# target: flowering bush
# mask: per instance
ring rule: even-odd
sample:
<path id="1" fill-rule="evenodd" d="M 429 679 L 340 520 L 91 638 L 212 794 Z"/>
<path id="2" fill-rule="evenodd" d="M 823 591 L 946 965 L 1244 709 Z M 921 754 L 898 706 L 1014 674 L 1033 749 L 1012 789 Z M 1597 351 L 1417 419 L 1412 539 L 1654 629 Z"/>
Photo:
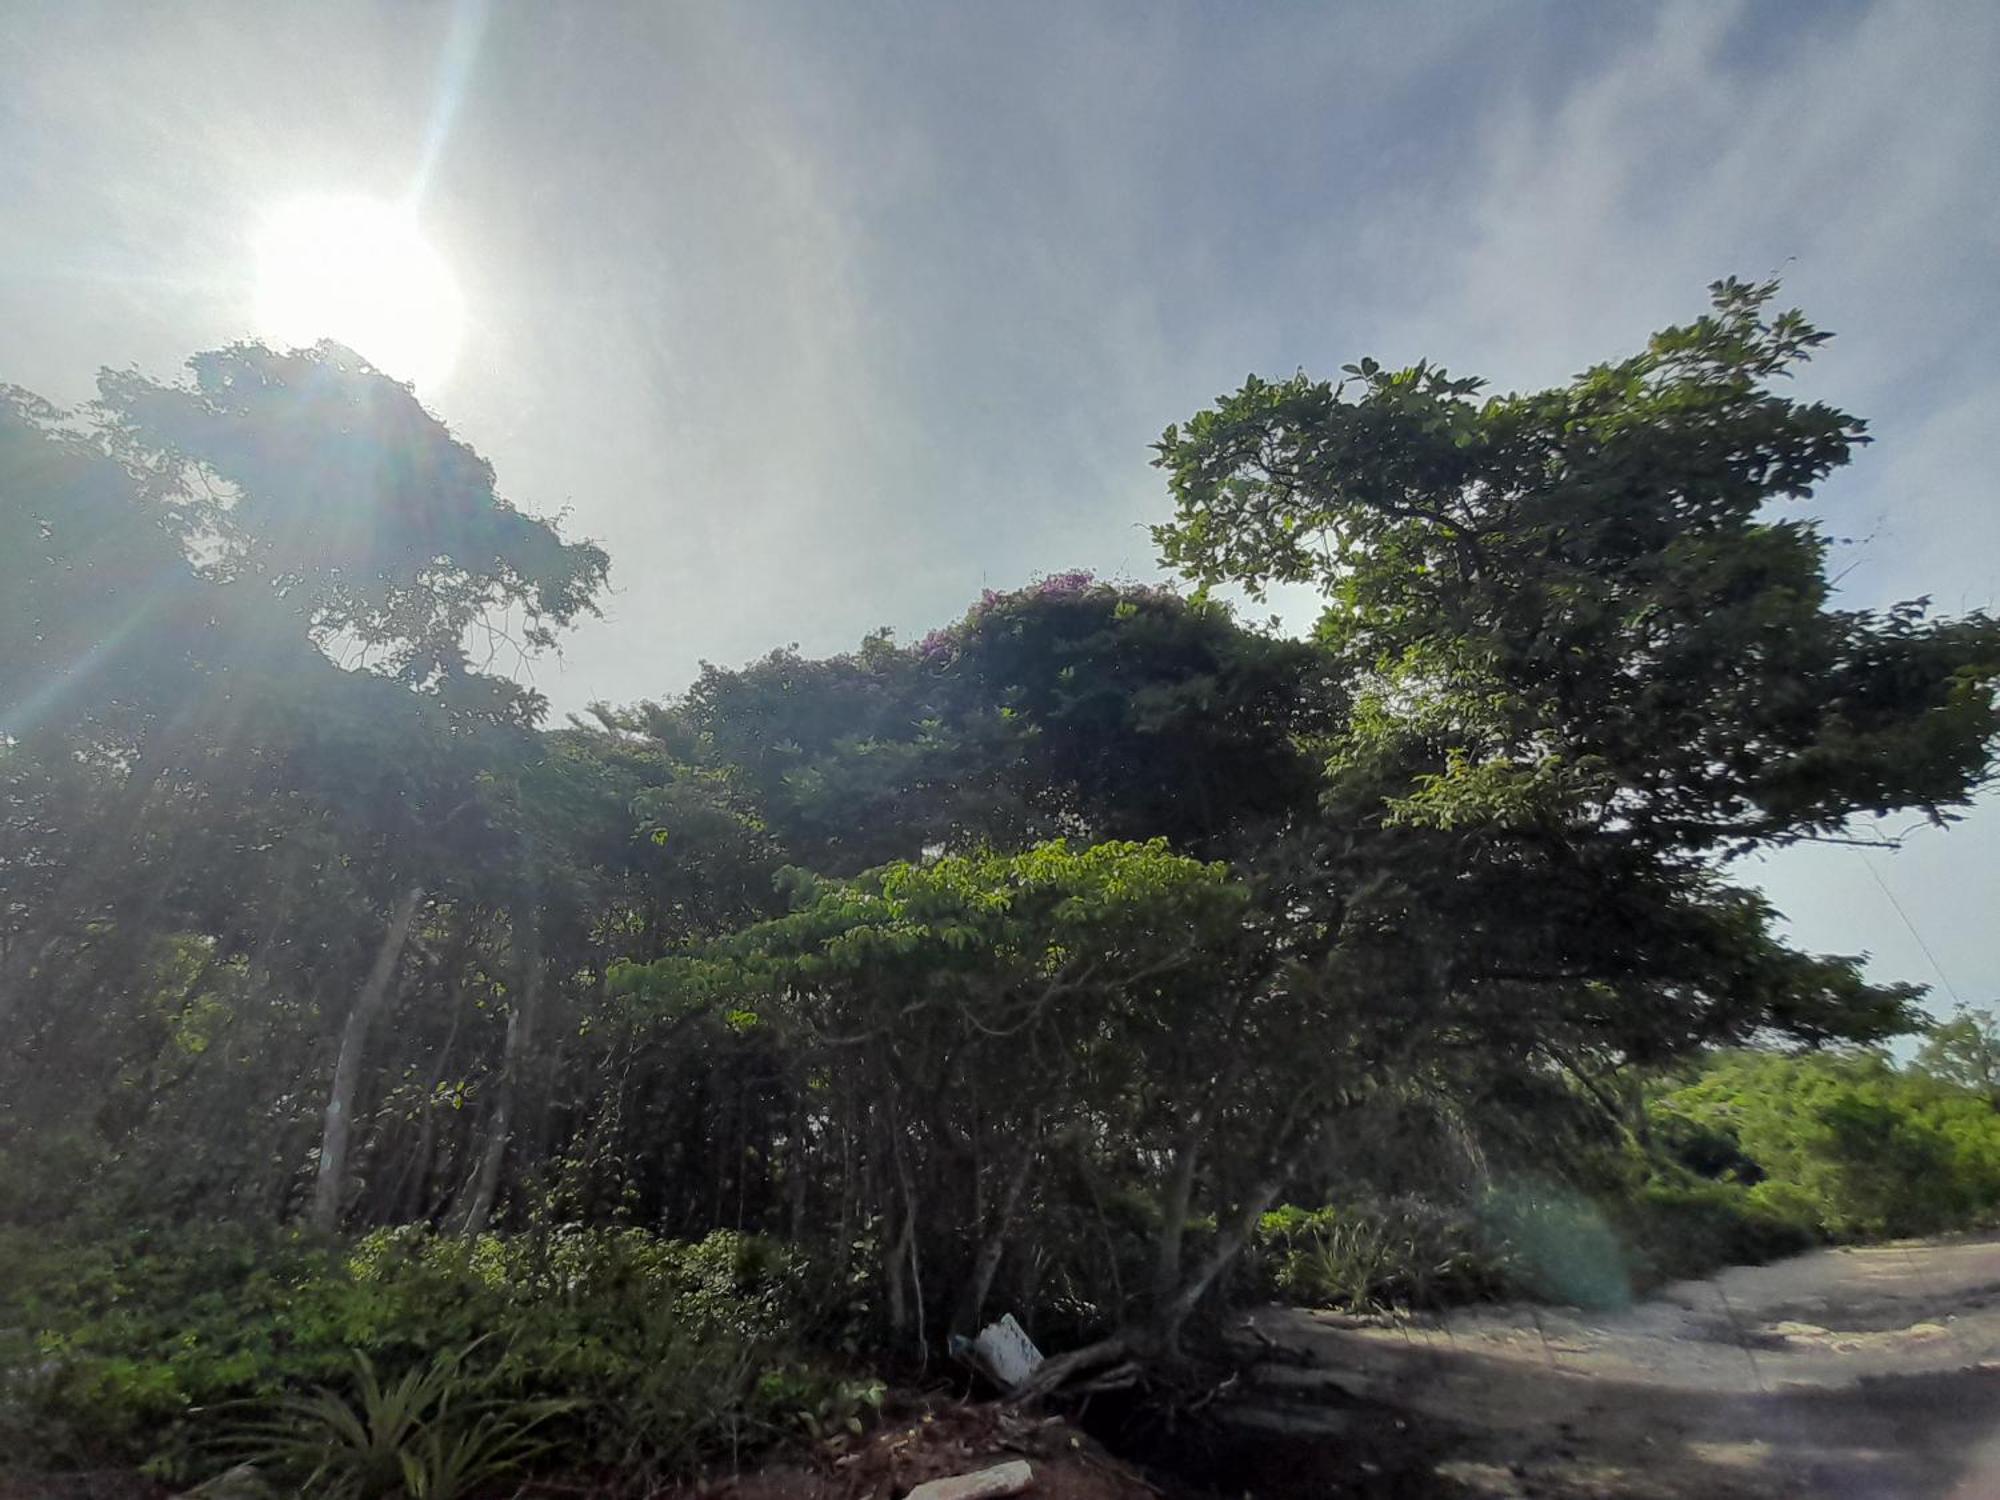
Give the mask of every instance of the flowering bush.
<path id="1" fill-rule="evenodd" d="M 963 644 L 970 632 L 986 619 L 1016 604 L 1047 601 L 1080 600 L 1097 594 L 1129 604 L 1178 605 L 1186 603 L 1172 586 L 1100 579 L 1089 570 L 1076 569 L 1045 575 L 1014 591 L 984 590 L 960 622 L 930 631 L 918 642 L 917 653 L 928 661 L 949 660 Z"/>

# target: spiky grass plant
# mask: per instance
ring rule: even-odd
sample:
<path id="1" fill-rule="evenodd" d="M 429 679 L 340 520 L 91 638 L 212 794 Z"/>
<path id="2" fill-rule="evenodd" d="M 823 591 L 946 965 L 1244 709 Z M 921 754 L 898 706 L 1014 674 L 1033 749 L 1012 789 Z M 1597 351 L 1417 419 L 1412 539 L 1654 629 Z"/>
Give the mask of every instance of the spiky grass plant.
<path id="1" fill-rule="evenodd" d="M 519 1470 L 549 1447 L 533 1435 L 542 1424 L 569 1408 L 570 1403 L 481 1396 L 464 1366 L 471 1345 L 385 1381 L 365 1353 L 353 1353 L 354 1379 L 351 1393 L 323 1387 L 309 1395 L 286 1397 L 237 1423 L 227 1437 L 230 1448 L 252 1461 L 297 1479 L 300 1494 L 316 1500 L 456 1500 Z"/>

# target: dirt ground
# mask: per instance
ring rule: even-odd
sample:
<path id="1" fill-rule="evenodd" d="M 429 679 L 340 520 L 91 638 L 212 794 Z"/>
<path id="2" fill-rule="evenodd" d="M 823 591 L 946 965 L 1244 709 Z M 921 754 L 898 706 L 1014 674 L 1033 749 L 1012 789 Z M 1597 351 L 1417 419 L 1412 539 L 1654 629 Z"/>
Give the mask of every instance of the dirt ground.
<path id="1" fill-rule="evenodd" d="M 1376 1439 L 1386 1410 L 1422 1427 L 1411 1446 L 1432 1448 L 1430 1493 L 1483 1497 L 1632 1497 L 1636 1500 L 1762 1500 L 1790 1495 L 1862 1500 L 2000 1500 L 2000 1236 L 1816 1252 L 1771 1266 L 1734 1268 L 1710 1280 L 1677 1283 L 1616 1314 L 1506 1306 L 1462 1311 L 1441 1319 L 1369 1321 L 1293 1308 L 1262 1308 L 1244 1324 L 1244 1343 L 1265 1353 L 1231 1412 L 1233 1423 L 1295 1449 L 1302 1440 L 1335 1449 L 1357 1437 Z M 1372 1493 L 1421 1494 L 1407 1470 Z M 1309 1493 L 1280 1486 L 1259 1494 Z"/>
<path id="2" fill-rule="evenodd" d="M 1032 1500 L 1157 1500 L 1162 1492 L 1130 1466 L 1111 1456 L 1098 1443 L 1060 1418 L 1035 1416 L 991 1404 L 936 1400 L 897 1414 L 849 1452 L 820 1454 L 809 1464 L 779 1466 L 671 1491 L 659 1500 L 894 1500 L 924 1481 L 975 1472 L 1016 1459 L 1027 1459 L 1033 1471 Z"/>

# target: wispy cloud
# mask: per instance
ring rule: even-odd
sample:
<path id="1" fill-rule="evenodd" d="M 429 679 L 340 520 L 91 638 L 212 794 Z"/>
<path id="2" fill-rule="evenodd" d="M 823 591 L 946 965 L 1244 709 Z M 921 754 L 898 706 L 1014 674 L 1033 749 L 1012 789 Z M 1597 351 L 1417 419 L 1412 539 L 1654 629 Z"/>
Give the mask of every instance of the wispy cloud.
<path id="1" fill-rule="evenodd" d="M 1871 417 L 1880 441 L 1822 499 L 1833 532 L 1872 540 L 1842 553 L 1849 599 L 1867 605 L 1926 591 L 1954 610 L 1993 600 L 2000 534 L 1981 476 L 1999 389 L 1979 333 L 1995 320 L 2000 219 L 2000 14 L 1982 0 L 1373 6 L 784 4 L 483 9 L 472 0 L 282 8 L 214 0 L 193 6 L 43 8 L 0 38 L 0 316 L 10 333 L 5 377 L 74 398 L 100 363 L 170 364 L 248 329 L 247 236 L 271 199 L 303 191 L 401 192 L 421 176 L 427 232 L 457 265 L 473 325 L 439 410 L 495 460 L 508 493 L 609 545 L 618 595 L 539 681 L 561 706 L 674 691 L 702 657 L 733 663 L 783 640 L 831 651 L 880 623 L 916 632 L 950 616 L 979 588 L 1066 566 L 1146 573 L 1164 498 L 1146 443 L 1248 371 L 1329 370 L 1358 354 L 1437 359 L 1512 387 L 1557 379 L 1696 309 L 1710 278 L 1782 271 L 1791 297 L 1842 336 L 1800 386 Z M 1964 992 L 2000 990 L 2000 956 L 1980 917 L 1995 905 L 2000 819 L 1986 813 L 1879 866 Z M 1814 946 L 1876 948 L 1882 973 L 1929 979 L 1928 964 L 1856 856 L 1789 855 L 1758 870 Z"/>

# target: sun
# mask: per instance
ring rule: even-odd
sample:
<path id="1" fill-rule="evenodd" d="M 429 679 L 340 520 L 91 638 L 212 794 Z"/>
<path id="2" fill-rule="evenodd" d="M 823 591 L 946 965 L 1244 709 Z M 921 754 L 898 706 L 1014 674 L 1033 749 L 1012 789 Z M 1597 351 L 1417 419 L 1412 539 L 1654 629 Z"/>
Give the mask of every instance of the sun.
<path id="1" fill-rule="evenodd" d="M 359 195 L 300 198 L 276 208 L 263 223 L 256 238 L 257 274 L 256 319 L 259 336 L 277 346 L 306 346 L 327 338 L 348 346 L 384 372 L 426 391 L 446 378 L 456 359 L 464 325 L 464 303 L 449 267 L 422 235 L 411 210 Z"/>

